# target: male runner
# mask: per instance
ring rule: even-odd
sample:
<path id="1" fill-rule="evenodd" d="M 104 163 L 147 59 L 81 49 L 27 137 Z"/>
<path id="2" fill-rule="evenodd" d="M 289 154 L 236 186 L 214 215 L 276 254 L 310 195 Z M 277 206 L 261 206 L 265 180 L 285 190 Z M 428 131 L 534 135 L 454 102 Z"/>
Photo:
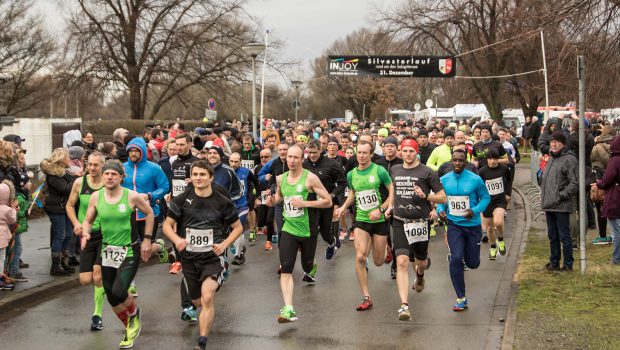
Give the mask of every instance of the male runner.
<path id="1" fill-rule="evenodd" d="M 504 229 L 504 216 L 508 200 L 510 198 L 512 190 L 512 179 L 510 171 L 507 166 L 498 163 L 499 155 L 496 150 L 490 149 L 487 154 L 487 165 L 481 168 L 479 172 L 480 177 L 484 180 L 486 187 L 491 197 L 490 203 L 482 214 L 483 218 L 483 226 L 486 230 L 490 245 L 489 256 L 489 260 L 496 260 L 499 246 L 499 255 L 505 255 L 506 251 L 503 237 Z M 496 246 L 496 232 L 498 241 Z"/>
<path id="2" fill-rule="evenodd" d="M 468 301 L 465 295 L 464 264 L 471 269 L 477 269 L 480 263 L 480 241 L 482 234 L 480 224 L 480 213 L 484 211 L 490 202 L 490 197 L 484 183 L 480 177 L 465 169 L 467 154 L 465 150 L 455 150 L 452 155 L 453 171 L 440 178 L 442 184 L 447 197 L 447 204 L 437 204 L 437 213 L 443 220 L 448 222 L 447 236 L 450 253 L 449 266 L 451 280 L 457 296 L 457 300 L 453 307 L 453 311 L 461 311 L 468 307 Z"/>
<path id="3" fill-rule="evenodd" d="M 234 170 L 241 184 L 241 196 L 234 203 L 238 211 L 238 214 L 243 227 L 243 232 L 231 247 L 234 257 L 232 263 L 234 265 L 241 265 L 245 263 L 245 255 L 246 249 L 244 245 L 244 237 L 250 230 L 248 219 L 249 209 L 249 200 L 252 199 L 249 195 L 255 189 L 259 189 L 258 180 L 256 177 L 248 168 L 242 167 L 241 155 L 235 152 L 230 155 L 229 162 L 230 167 Z"/>
<path id="4" fill-rule="evenodd" d="M 384 214 L 392 201 L 393 195 L 393 186 L 389 175 L 384 168 L 371 162 L 374 144 L 362 139 L 357 147 L 357 156 L 358 166 L 347 174 L 350 191 L 348 197 L 342 207 L 337 210 L 337 215 L 341 216 L 355 200 L 356 206 L 356 221 L 354 225 L 356 257 L 356 272 L 361 291 L 364 297 L 362 302 L 357 308 L 358 312 L 370 309 L 373 305 L 368 288 L 367 258 L 371 245 L 373 252 L 373 261 L 376 266 L 383 266 L 389 229 Z M 383 184 L 388 190 L 387 199 L 383 202 L 378 188 Z"/>
<path id="5" fill-rule="evenodd" d="M 81 237 L 83 231 L 81 223 L 84 221 L 91 195 L 103 187 L 102 168 L 106 157 L 101 153 L 95 151 L 88 157 L 87 169 L 88 173 L 84 176 L 75 180 L 72 187 L 71 193 L 68 199 L 66 207 L 67 216 L 72 222 L 74 234 Z M 101 245 L 101 231 L 98 217 L 93 224 L 91 238 L 82 251 L 80 257 L 80 273 L 79 277 L 81 285 L 87 285 L 92 283 L 95 287 L 94 292 L 94 301 L 95 307 L 91 324 L 91 330 L 103 330 L 102 311 L 105 292 L 101 280 L 101 259 L 100 255 Z M 78 204 L 78 211 L 77 216 L 75 210 L 76 204 Z"/>
<path id="6" fill-rule="evenodd" d="M 331 159 L 335 161 L 341 165 L 343 169 L 343 172 L 346 166 L 347 162 L 346 158 L 338 154 L 339 149 L 339 145 L 337 139 L 334 137 L 329 137 L 328 140 L 327 147 L 327 151 L 324 156 Z"/>
<path id="7" fill-rule="evenodd" d="M 284 221 L 281 238 L 279 242 L 279 253 L 281 268 L 280 284 L 284 302 L 284 306 L 280 311 L 277 322 L 282 323 L 297 321 L 297 317 L 293 305 L 293 294 L 294 284 L 292 274 L 295 264 L 298 250 L 301 250 L 301 260 L 302 268 L 305 274 L 303 280 L 309 283 L 314 283 L 317 269 L 317 265 L 314 261 L 317 241 L 317 235 L 310 232 L 317 228 L 310 226 L 314 221 L 315 212 L 309 208 L 331 208 L 332 204 L 331 197 L 317 176 L 302 167 L 304 151 L 298 146 L 293 146 L 288 149 L 287 158 L 288 171 L 277 177 L 277 188 L 274 196 L 269 196 L 268 205 L 273 206 L 283 201 L 283 211 Z"/>
<path id="8" fill-rule="evenodd" d="M 202 307 L 199 318 L 199 334 L 197 350 L 206 349 L 207 338 L 214 319 L 214 299 L 215 293 L 224 282 L 225 262 L 224 254 L 227 248 L 240 236 L 242 229 L 235 206 L 223 191 L 214 189 L 212 185 L 214 178 L 214 169 L 207 161 L 196 161 L 191 168 L 191 180 L 194 190 L 189 190 L 176 197 L 170 204 L 168 215 L 163 226 L 164 234 L 172 241 L 182 257 L 181 261 L 189 293 L 196 308 Z M 230 234 L 226 237 L 228 226 L 232 229 Z"/>
<path id="9" fill-rule="evenodd" d="M 140 331 L 140 311 L 128 289 L 131 282 L 137 273 L 140 256 L 143 261 L 148 261 L 151 253 L 151 241 L 154 237 L 147 232 L 153 232 L 154 220 L 154 212 L 143 196 L 134 191 L 121 187 L 121 183 L 125 173 L 122 163 L 111 159 L 102 166 L 103 173 L 104 189 L 95 192 L 91 195 L 85 219 L 82 225 L 82 246 L 85 247 L 91 237 L 92 227 L 96 219 L 99 219 L 102 237 L 101 253 L 102 263 L 101 272 L 103 284 L 108 301 L 116 314 L 126 328 L 125 334 L 119 346 L 122 349 L 131 348 Z M 145 214 L 145 231 L 144 240 L 141 245 L 137 231 L 132 230 L 132 217 L 136 209 Z"/>
<path id="10" fill-rule="evenodd" d="M 278 156 L 274 159 L 273 159 L 263 166 L 257 175 L 262 185 L 268 188 L 268 194 L 275 192 L 275 185 L 276 177 L 283 174 L 284 172 L 288 171 L 287 161 L 287 153 L 289 148 L 289 144 L 282 142 L 277 147 Z M 281 234 L 283 224 L 282 215 L 283 210 L 282 205 L 276 205 L 273 209 L 274 217 L 276 225 L 276 231 L 271 240 L 272 241 L 266 240 L 264 249 L 270 251 L 272 248 L 272 243 L 278 243 L 278 235 Z"/>
<path id="11" fill-rule="evenodd" d="M 257 227 L 266 227 L 266 248 L 269 242 L 269 251 L 271 248 L 271 243 L 274 233 L 274 208 L 266 206 L 269 189 L 268 185 L 264 184 L 259 181 L 260 188 L 257 191 L 256 207 L 257 219 Z M 260 151 L 260 157 L 261 163 L 256 166 L 254 170 L 254 174 L 259 174 L 262 168 L 268 163 L 271 158 L 271 153 L 267 148 Z M 251 233 L 250 242 L 252 245 L 256 239 L 256 234 L 253 238 Z"/>
<path id="12" fill-rule="evenodd" d="M 416 277 L 413 288 L 420 293 L 424 287 L 424 270 L 430 267 L 430 258 L 428 253 L 430 226 L 430 220 L 434 220 L 438 217 L 432 209 L 432 203 L 446 203 L 446 196 L 438 176 L 431 168 L 421 163 L 418 157 L 418 143 L 412 139 L 405 139 L 401 144 L 401 152 L 404 164 L 392 166 L 390 173 L 394 186 L 394 201 L 388 214 L 393 214 L 393 238 L 394 248 L 397 264 L 397 282 L 398 290 L 401 300 L 401 305 L 398 311 L 400 320 L 410 320 L 411 316 L 408 302 L 408 273 L 409 261 L 414 262 L 414 270 Z"/>
<path id="13" fill-rule="evenodd" d="M 347 184 L 344 175 L 343 165 L 325 156 L 321 156 L 320 145 L 317 140 L 311 140 L 306 148 L 308 158 L 303 161 L 303 168 L 310 171 L 317 176 L 330 195 L 332 203 L 339 203 L 338 198 L 342 195 Z M 318 227 L 323 240 L 328 244 L 325 254 L 326 260 L 331 260 L 335 254 L 336 250 L 340 248 L 340 239 L 338 233 L 338 228 L 337 217 L 335 223 L 333 219 L 334 207 L 319 209 L 314 209 L 316 221 L 312 223 L 314 227 Z"/>

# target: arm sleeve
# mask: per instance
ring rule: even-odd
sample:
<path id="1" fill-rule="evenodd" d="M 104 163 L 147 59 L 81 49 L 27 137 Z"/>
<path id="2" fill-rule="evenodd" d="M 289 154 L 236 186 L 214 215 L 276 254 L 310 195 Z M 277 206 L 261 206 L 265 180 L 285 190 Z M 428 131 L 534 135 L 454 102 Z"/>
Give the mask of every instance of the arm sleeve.
<path id="1" fill-rule="evenodd" d="M 250 191 L 254 190 L 255 195 L 258 196 L 260 191 L 260 186 L 259 181 L 256 175 L 255 175 L 251 172 L 249 172 L 248 179 L 249 186 L 248 193 L 253 193 Z"/>
<path id="2" fill-rule="evenodd" d="M 156 170 L 156 189 L 151 192 L 151 203 L 155 203 L 156 201 L 162 199 L 169 191 L 170 193 L 169 181 L 165 174 L 161 168 L 161 167 L 157 166 L 155 172 Z"/>
<path id="3" fill-rule="evenodd" d="M 392 182 L 391 178 L 386 169 L 380 166 L 379 165 L 378 171 L 378 175 L 380 179 L 382 184 L 386 185 L 386 186 L 392 183 Z"/>
<path id="4" fill-rule="evenodd" d="M 268 182 L 265 178 L 266 174 L 271 174 L 271 168 L 273 161 L 274 160 L 271 160 L 262 167 L 258 174 L 258 178 L 260 182 L 264 187 L 268 187 Z"/>
<path id="5" fill-rule="evenodd" d="M 342 198 L 341 198 L 344 193 L 345 188 L 348 184 L 348 182 L 345 178 L 344 171 L 339 162 L 334 162 L 333 169 L 336 179 L 335 178 L 336 186 L 332 193 L 332 198 L 334 198 L 341 202 Z"/>
<path id="6" fill-rule="evenodd" d="M 168 207 L 167 216 L 173 219 L 178 223 L 183 215 L 183 211 L 181 205 L 185 199 L 185 195 L 179 195 L 171 201 Z"/>
<path id="7" fill-rule="evenodd" d="M 442 212 L 443 212 L 447 209 L 446 208 L 447 201 L 446 204 L 437 203 L 436 206 L 436 213 L 439 214 Z M 441 179 L 440 177 L 440 182 L 442 185 L 443 188 L 444 186 L 442 181 L 441 183 Z"/>
<path id="8" fill-rule="evenodd" d="M 597 187 L 604 190 L 607 190 L 614 186 L 617 181 L 618 173 L 618 167 L 616 163 L 616 158 L 611 158 L 609 162 L 607 167 L 604 172 L 603 178 L 596 183 Z"/>
<path id="9" fill-rule="evenodd" d="M 69 196 L 71 192 L 73 184 L 73 181 L 68 181 L 63 177 L 53 176 L 49 176 L 46 180 L 48 184 L 48 186 L 57 190 L 60 194 L 64 195 Z"/>

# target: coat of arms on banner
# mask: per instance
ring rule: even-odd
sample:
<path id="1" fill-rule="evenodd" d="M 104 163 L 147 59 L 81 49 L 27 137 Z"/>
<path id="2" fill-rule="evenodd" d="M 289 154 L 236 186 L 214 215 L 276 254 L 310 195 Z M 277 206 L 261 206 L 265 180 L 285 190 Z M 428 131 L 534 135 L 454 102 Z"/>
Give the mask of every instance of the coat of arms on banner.
<path id="1" fill-rule="evenodd" d="M 452 59 L 450 58 L 446 59 L 439 59 L 439 71 L 443 74 L 448 74 L 452 71 L 453 63 Z"/>

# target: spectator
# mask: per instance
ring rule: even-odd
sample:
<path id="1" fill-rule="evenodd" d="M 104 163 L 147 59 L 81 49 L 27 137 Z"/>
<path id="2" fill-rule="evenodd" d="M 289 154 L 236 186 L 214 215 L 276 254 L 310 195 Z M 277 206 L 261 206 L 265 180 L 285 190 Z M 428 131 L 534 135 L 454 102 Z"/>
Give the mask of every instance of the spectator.
<path id="1" fill-rule="evenodd" d="M 40 163 L 41 169 L 46 176 L 46 186 L 48 194 L 45 199 L 45 211 L 50 219 L 52 236 L 51 253 L 52 262 L 50 274 L 54 276 L 65 276 L 74 272 L 74 269 L 70 268 L 65 260 L 67 257 L 66 251 L 69 246 L 70 240 L 73 233 L 73 228 L 70 221 L 67 216 L 65 206 L 71 191 L 72 185 L 75 178 L 65 170 L 70 166 L 69 150 L 59 148 L 54 150 L 51 156 Z"/>
<path id="2" fill-rule="evenodd" d="M 5 180 L 0 185 L 0 275 L 2 275 L 0 281 L 0 290 L 11 290 L 15 287 L 7 282 L 4 276 L 4 271 L 7 247 L 12 236 L 10 226 L 16 223 L 17 217 L 16 209 L 17 207 L 17 202 L 15 201 L 14 192 L 11 181 Z"/>
<path id="3" fill-rule="evenodd" d="M 71 175 L 78 177 L 82 176 L 84 171 L 84 163 L 85 151 L 83 147 L 77 146 L 71 146 L 68 151 L 69 151 L 70 164 L 68 170 Z"/>
<path id="4" fill-rule="evenodd" d="M 113 142 L 116 146 L 116 159 L 122 162 L 126 162 L 128 158 L 127 153 L 125 149 L 125 144 L 124 139 L 129 133 L 128 129 L 121 128 L 117 128 L 113 133 Z"/>
<path id="5" fill-rule="evenodd" d="M 596 182 L 593 186 L 606 191 L 603 205 L 602 216 L 606 218 L 611 225 L 611 231 L 613 239 L 613 251 L 611 263 L 615 265 L 620 265 L 620 186 L 617 184 L 620 183 L 620 137 L 616 136 L 611 142 L 610 150 L 611 154 L 602 179 Z"/>
<path id="6" fill-rule="evenodd" d="M 98 148 L 101 153 L 105 156 L 106 161 L 112 159 L 117 159 L 117 151 L 116 144 L 112 142 L 106 142 L 104 143 L 100 143 Z"/>
<path id="7" fill-rule="evenodd" d="M 573 263 L 572 243 L 570 225 L 570 215 L 576 209 L 574 204 L 579 185 L 577 172 L 578 168 L 578 162 L 573 152 L 566 147 L 566 136 L 562 131 L 558 130 L 549 135 L 549 150 L 550 158 L 543 172 L 541 186 L 541 208 L 546 214 L 548 237 L 550 241 L 550 261 L 545 266 L 548 271 L 572 271 Z M 562 255 L 562 250 L 564 257 L 562 269 L 559 265 Z"/>
<path id="8" fill-rule="evenodd" d="M 532 116 L 532 123 L 529 128 L 528 132 L 528 136 L 530 140 L 531 146 L 534 150 L 538 151 L 539 150 L 538 146 L 539 138 L 541 134 L 542 122 L 542 120 L 539 120 L 538 117 L 534 116 L 533 118 Z"/>
<path id="9" fill-rule="evenodd" d="M 94 136 L 92 132 L 88 131 L 84 131 L 83 134 L 82 140 L 86 154 L 85 158 L 87 159 L 89 155 L 93 152 L 97 150 L 97 144 L 94 140 Z"/>
<path id="10" fill-rule="evenodd" d="M 14 240 L 12 254 L 6 254 L 12 257 L 8 264 L 9 270 L 8 272 L 10 277 L 15 280 L 21 282 L 25 282 L 27 280 L 20 271 L 20 261 L 23 250 L 22 239 L 22 234 L 28 230 L 28 221 L 27 221 L 29 206 L 29 192 L 31 188 L 30 178 L 28 176 L 26 172 L 25 150 L 21 149 L 17 149 L 17 159 L 18 169 L 20 172 L 20 190 L 16 189 L 16 198 L 19 204 L 17 212 L 17 227 L 13 238 Z"/>
<path id="11" fill-rule="evenodd" d="M 594 176 L 597 181 L 602 179 L 611 156 L 611 142 L 616 134 L 615 129 L 609 125 L 603 127 L 600 135 L 595 140 L 595 145 L 592 150 L 591 158 L 592 164 L 592 169 Z M 602 203 L 598 202 L 593 203 L 595 204 L 599 236 L 594 239 L 592 243 L 595 245 L 603 245 L 612 243 L 612 237 L 608 237 L 606 233 L 607 229 L 607 218 L 603 217 L 602 212 Z"/>

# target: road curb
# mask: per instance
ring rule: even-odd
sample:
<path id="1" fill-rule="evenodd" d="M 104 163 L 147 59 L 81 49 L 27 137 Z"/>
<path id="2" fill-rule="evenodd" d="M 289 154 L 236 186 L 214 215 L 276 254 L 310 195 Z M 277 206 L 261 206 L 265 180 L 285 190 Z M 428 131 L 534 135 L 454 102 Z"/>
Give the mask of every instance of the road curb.
<path id="1" fill-rule="evenodd" d="M 60 277 L 50 282 L 22 291 L 16 293 L 4 299 L 0 300 L 0 320 L 5 316 L 27 307 L 33 306 L 51 299 L 61 293 L 80 286 L 79 277 L 79 272 L 74 275 L 66 277 Z M 150 259 L 148 262 L 140 264 L 140 268 L 145 268 L 159 263 L 156 257 Z"/>
<path id="2" fill-rule="evenodd" d="M 511 286 L 510 298 L 503 336 L 501 350 L 508 350 L 513 349 L 517 315 L 516 314 L 516 298 L 519 287 L 518 283 L 515 279 L 515 275 L 513 275 Z M 513 189 L 522 197 L 524 204 L 524 209 L 526 214 L 525 227 L 522 233 L 515 270 L 521 263 L 526 246 L 527 241 L 531 224 L 531 207 L 526 200 L 526 196 L 518 187 Z"/>

